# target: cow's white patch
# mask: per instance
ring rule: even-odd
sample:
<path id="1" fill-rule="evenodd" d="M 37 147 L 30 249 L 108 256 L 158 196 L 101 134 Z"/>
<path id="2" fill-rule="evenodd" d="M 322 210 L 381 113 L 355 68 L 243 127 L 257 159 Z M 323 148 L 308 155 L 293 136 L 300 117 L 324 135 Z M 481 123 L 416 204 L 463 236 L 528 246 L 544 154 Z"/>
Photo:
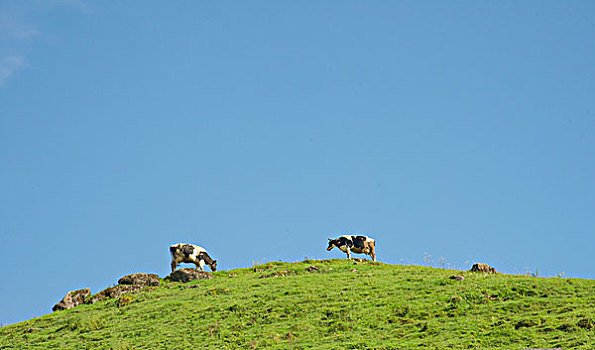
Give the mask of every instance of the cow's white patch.
<path id="1" fill-rule="evenodd" d="M 199 255 L 197 254 L 201 252 L 206 252 L 206 250 L 202 247 L 194 245 L 192 245 L 195 249 L 195 250 L 197 253 L 196 255 L 198 256 Z"/>

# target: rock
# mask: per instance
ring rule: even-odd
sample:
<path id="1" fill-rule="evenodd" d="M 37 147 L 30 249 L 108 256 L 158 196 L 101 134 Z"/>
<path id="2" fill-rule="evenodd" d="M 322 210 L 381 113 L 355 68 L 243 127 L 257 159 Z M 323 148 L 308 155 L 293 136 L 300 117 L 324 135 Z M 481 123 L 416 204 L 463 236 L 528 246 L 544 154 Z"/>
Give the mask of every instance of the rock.
<path id="1" fill-rule="evenodd" d="M 130 274 L 119 279 L 117 286 L 107 288 L 86 301 L 86 303 L 91 304 L 100 301 L 113 298 L 118 298 L 126 294 L 135 293 L 147 286 L 160 286 L 159 276 L 155 274 L 140 273 Z"/>
<path id="2" fill-rule="evenodd" d="M 31 327 L 30 326 L 25 330 L 22 332 L 27 333 L 33 333 L 35 331 L 39 330 L 39 328 Z"/>
<path id="3" fill-rule="evenodd" d="M 129 275 L 123 277 L 118 280 L 118 284 L 123 285 L 148 286 L 159 286 L 160 282 L 159 280 L 159 276 L 155 274 L 141 273 L 137 273 Z"/>
<path id="4" fill-rule="evenodd" d="M 263 275 L 258 278 L 282 277 L 283 277 L 295 274 L 295 271 L 282 270 L 274 273 L 268 274 Z"/>
<path id="5" fill-rule="evenodd" d="M 82 289 L 68 292 L 64 298 L 59 302 L 53 306 L 52 310 L 55 311 L 69 309 L 79 305 L 85 303 L 85 299 L 90 297 L 91 293 L 89 288 Z"/>
<path id="6" fill-rule="evenodd" d="M 320 268 L 317 266 L 311 266 L 307 268 L 307 271 L 310 272 L 319 272 Z"/>
<path id="7" fill-rule="evenodd" d="M 210 273 L 191 268 L 182 268 L 171 273 L 167 278 L 172 281 L 176 281 L 186 283 L 193 280 L 211 279 L 215 277 Z"/>
<path id="8" fill-rule="evenodd" d="M 137 291 L 138 290 L 142 289 L 142 286 L 128 285 L 119 285 L 112 287 L 108 288 L 101 292 L 102 293 L 107 297 L 110 298 L 117 298 L 125 294 Z"/>
<path id="9" fill-rule="evenodd" d="M 464 280 L 464 276 L 460 275 L 455 275 L 451 276 L 448 278 L 452 279 L 460 281 Z"/>
<path id="10" fill-rule="evenodd" d="M 473 265 L 470 271 L 472 272 L 489 273 L 494 273 L 494 274 L 498 273 L 494 268 L 489 266 L 488 264 L 481 263 L 477 263 Z"/>
<path id="11" fill-rule="evenodd" d="M 108 288 L 100 292 L 87 301 L 87 303 L 92 304 L 99 301 L 105 300 L 109 298 L 118 298 L 123 295 L 130 293 L 137 292 L 145 287 L 138 285 L 118 285 L 113 287 Z"/>

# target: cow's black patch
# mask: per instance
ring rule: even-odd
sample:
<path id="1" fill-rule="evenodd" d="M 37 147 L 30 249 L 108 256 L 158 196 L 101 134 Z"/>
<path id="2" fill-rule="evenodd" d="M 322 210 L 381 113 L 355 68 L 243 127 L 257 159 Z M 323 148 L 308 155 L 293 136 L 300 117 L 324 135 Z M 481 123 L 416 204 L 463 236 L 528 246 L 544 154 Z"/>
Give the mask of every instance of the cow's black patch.
<path id="1" fill-rule="evenodd" d="M 352 240 L 346 237 L 341 237 L 337 240 L 339 241 L 338 247 L 342 246 L 346 246 L 350 248 L 353 247 L 353 243 Z"/>
<path id="2" fill-rule="evenodd" d="M 327 250 L 331 250 L 332 248 L 336 246 L 337 247 L 339 246 L 339 242 L 338 239 L 329 239 L 329 241 L 328 245 Z"/>
<path id="3" fill-rule="evenodd" d="M 194 251 L 194 247 L 190 245 L 183 245 L 181 248 L 184 255 L 187 259 L 190 255 L 192 255 Z"/>
<path id="4" fill-rule="evenodd" d="M 365 247 L 365 246 L 364 242 L 366 241 L 366 237 L 364 236 L 352 236 L 353 244 L 354 247 L 360 249 L 364 249 Z"/>
<path id="5" fill-rule="evenodd" d="M 198 259 L 204 261 L 211 267 L 212 271 L 216 271 L 217 265 L 217 260 L 213 260 L 206 252 L 202 252 L 198 255 Z"/>
<path id="6" fill-rule="evenodd" d="M 207 264 L 211 265 L 213 261 L 210 257 L 206 252 L 200 252 L 198 256 L 198 260 L 204 260 Z"/>

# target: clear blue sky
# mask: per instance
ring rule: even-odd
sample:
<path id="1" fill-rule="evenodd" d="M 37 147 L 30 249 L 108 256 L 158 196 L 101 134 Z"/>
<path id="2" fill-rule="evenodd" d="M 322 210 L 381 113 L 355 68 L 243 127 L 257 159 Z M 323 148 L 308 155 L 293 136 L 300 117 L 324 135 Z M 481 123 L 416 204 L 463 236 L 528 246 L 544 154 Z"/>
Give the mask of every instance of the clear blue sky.
<path id="1" fill-rule="evenodd" d="M 377 239 L 379 261 L 396 264 L 424 264 L 424 257 L 466 270 L 474 262 L 486 262 L 503 272 L 595 278 L 595 3 L 591 1 L 357 1 L 179 2 L 165 6 L 162 2 L 0 1 L 0 323 L 9 324 L 47 313 L 69 290 L 91 287 L 93 294 L 117 282 L 122 275 L 137 272 L 169 274 L 169 244 L 186 241 L 204 246 L 224 269 L 246 267 L 255 262 L 345 257 L 340 251 L 326 252 L 327 237 L 363 232 Z"/>

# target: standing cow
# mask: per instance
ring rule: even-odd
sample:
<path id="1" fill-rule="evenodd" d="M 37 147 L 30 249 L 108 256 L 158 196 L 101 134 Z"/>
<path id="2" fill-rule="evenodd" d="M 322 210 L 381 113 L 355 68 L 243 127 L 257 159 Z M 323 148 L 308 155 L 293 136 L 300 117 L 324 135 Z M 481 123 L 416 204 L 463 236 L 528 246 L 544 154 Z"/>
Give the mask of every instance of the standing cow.
<path id="1" fill-rule="evenodd" d="M 216 271 L 217 264 L 217 260 L 213 260 L 208 254 L 204 248 L 195 245 L 183 243 L 179 243 L 170 246 L 170 251 L 172 259 L 171 264 L 172 272 L 174 272 L 179 263 L 193 263 L 203 272 L 205 263 L 210 267 L 213 272 Z"/>
<path id="2" fill-rule="evenodd" d="M 334 247 L 336 247 L 347 254 L 347 258 L 351 260 L 351 252 L 359 254 L 366 254 L 370 256 L 376 262 L 375 245 L 375 240 L 369 237 L 360 235 L 344 235 L 336 239 L 329 238 L 329 243 L 328 244 L 327 251 L 329 251 Z"/>

